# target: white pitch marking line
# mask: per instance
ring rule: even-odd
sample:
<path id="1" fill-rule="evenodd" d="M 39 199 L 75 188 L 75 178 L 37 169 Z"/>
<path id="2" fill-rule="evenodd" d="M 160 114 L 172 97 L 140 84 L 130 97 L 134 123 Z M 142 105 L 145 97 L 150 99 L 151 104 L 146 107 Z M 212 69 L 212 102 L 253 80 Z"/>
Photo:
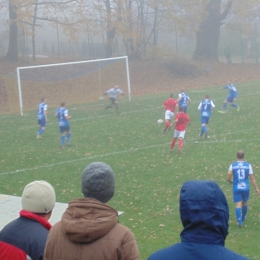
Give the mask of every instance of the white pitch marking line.
<path id="1" fill-rule="evenodd" d="M 68 163 L 72 163 L 76 162 L 81 161 L 92 159 L 100 158 L 108 156 L 120 154 L 125 153 L 133 152 L 141 150 L 149 149 L 151 148 L 164 146 L 167 144 L 162 144 L 160 145 L 153 145 L 148 147 L 134 148 L 129 150 L 125 150 L 116 152 L 99 155 L 88 157 L 81 158 L 73 160 L 68 161 L 64 161 L 52 164 L 36 167 L 29 168 L 16 170 L 17 171 L 12 171 L 8 172 L 0 173 L 0 176 L 22 172 L 32 170 L 36 170 L 42 168 L 46 168 L 55 166 Z M 169 143 L 170 142 L 166 143 L 169 144 Z"/>
<path id="2" fill-rule="evenodd" d="M 110 115 L 106 114 L 106 115 L 93 116 L 81 118 L 75 119 L 71 119 L 70 122 L 79 121 L 94 119 L 107 117 L 111 117 L 115 115 L 111 114 Z M 128 112 L 121 112 L 120 115 L 125 115 L 135 113 L 139 113 L 143 111 L 157 110 L 157 109 L 161 107 L 152 107 L 154 108 L 149 108 L 140 110 L 136 110 Z M 20 130 L 24 130 L 33 128 L 37 128 L 37 124 L 36 126 L 29 126 L 20 128 Z M 58 120 L 56 124 L 56 122 L 54 123 L 48 123 L 48 125 L 46 126 L 58 125 Z M 1 133 L 5 131 L 0 131 Z"/>
<path id="3" fill-rule="evenodd" d="M 166 146 L 166 145 L 170 145 L 170 142 L 167 142 L 167 143 L 138 148 L 134 148 L 129 150 L 125 150 L 116 152 L 99 155 L 88 157 L 81 158 L 73 160 L 68 161 L 64 161 L 47 165 L 46 165 L 35 167 L 28 168 L 24 169 L 20 169 L 13 171 L 8 172 L 0 173 L 0 177 L 4 175 L 12 174 L 22 172 L 40 169 L 43 168 L 47 168 L 63 164 L 67 164 L 76 162 L 80 161 L 89 160 L 105 157 L 113 155 L 118 155 L 118 154 L 134 152 L 148 149 Z M 234 142 L 238 142 L 247 141 L 247 139 L 227 140 L 221 139 L 223 140 L 218 140 L 208 141 L 210 140 L 204 141 L 203 141 L 198 142 L 204 144 L 207 143 L 219 143 L 219 142 L 223 143 Z M 196 143 L 197 145 L 197 141 L 193 140 L 191 141 L 186 141 L 184 142 L 191 143 Z M 250 141 L 256 140 L 260 140 L 260 138 L 256 138 L 258 139 L 250 139 Z"/>

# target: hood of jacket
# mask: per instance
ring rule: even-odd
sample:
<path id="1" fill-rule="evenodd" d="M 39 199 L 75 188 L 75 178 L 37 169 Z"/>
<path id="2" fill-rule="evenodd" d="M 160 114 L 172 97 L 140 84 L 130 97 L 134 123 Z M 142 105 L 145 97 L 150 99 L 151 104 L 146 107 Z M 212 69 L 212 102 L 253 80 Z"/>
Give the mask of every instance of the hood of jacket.
<path id="1" fill-rule="evenodd" d="M 229 210 L 226 198 L 219 186 L 214 181 L 203 181 L 193 180 L 183 184 L 180 194 L 180 210 L 181 220 L 184 228 L 181 234 L 181 238 L 182 242 L 200 243 L 207 244 L 215 244 L 224 246 L 226 236 L 228 235 Z"/>
<path id="2" fill-rule="evenodd" d="M 116 210 L 111 207 L 96 200 L 91 198 L 83 198 L 81 199 L 76 199 L 70 202 L 67 209 L 62 216 L 61 223 L 61 230 L 63 231 L 70 241 L 78 243 L 89 243 L 103 236 L 111 230 L 118 222 L 118 214 Z"/>

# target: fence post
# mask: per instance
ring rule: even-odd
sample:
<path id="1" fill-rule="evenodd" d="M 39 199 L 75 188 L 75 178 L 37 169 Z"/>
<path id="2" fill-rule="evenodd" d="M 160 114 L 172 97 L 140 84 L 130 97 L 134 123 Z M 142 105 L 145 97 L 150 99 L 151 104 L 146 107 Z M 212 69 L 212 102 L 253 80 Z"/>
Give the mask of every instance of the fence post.
<path id="1" fill-rule="evenodd" d="M 241 54 L 241 61 L 243 65 L 245 61 L 244 58 L 244 47 L 242 33 L 241 24 L 240 26 L 240 31 L 239 29 L 240 33 L 240 40 Z"/>
<path id="2" fill-rule="evenodd" d="M 58 24 L 56 24 L 57 37 L 58 51 L 58 57 L 60 58 L 61 55 L 60 44 L 59 31 Z"/>
<path id="3" fill-rule="evenodd" d="M 256 65 L 258 65 L 258 46 L 257 31 L 257 23 L 255 23 L 255 47 L 256 61 Z"/>

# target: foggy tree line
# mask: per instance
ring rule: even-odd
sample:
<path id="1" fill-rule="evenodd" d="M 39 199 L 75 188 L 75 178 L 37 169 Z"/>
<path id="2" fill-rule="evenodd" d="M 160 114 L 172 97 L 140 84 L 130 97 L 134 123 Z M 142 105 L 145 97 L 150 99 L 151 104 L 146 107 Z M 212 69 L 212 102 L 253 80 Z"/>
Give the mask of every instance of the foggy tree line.
<path id="1" fill-rule="evenodd" d="M 196 47 L 193 58 L 198 59 L 205 59 L 218 60 L 218 47 L 221 27 L 229 17 L 228 22 L 233 23 L 238 22 L 241 17 L 246 17 L 250 19 L 256 19 L 259 10 L 260 0 L 237 0 L 235 1 L 227 0 L 123 0 L 9 0 L 4 0 L 0 5 L 0 11 L 8 11 L 9 17 L 7 25 L 9 28 L 9 34 L 8 49 L 5 58 L 11 61 L 15 61 L 19 59 L 18 54 L 18 30 L 22 29 L 27 36 L 31 38 L 32 52 L 32 56 L 35 61 L 35 40 L 37 37 L 37 31 L 39 27 L 59 25 L 62 29 L 63 33 L 67 35 L 76 42 L 82 34 L 91 37 L 98 37 L 103 40 L 107 59 L 113 55 L 113 47 L 116 37 L 120 37 L 123 40 L 125 51 L 130 58 L 135 59 L 140 59 L 145 53 L 148 45 L 157 46 L 160 35 L 164 32 L 173 32 L 178 24 L 179 33 L 187 36 L 196 35 Z"/>

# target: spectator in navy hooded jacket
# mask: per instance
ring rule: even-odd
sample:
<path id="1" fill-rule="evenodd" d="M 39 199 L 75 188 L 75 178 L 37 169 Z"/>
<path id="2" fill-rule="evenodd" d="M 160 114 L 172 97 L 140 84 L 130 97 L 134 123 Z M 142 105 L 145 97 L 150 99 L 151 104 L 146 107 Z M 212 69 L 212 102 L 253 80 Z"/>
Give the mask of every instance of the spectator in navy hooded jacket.
<path id="1" fill-rule="evenodd" d="M 152 254 L 149 258 L 149 260 L 172 260 L 176 259 L 181 260 L 228 260 L 243 260 L 248 259 L 224 247 L 226 237 L 228 234 L 229 208 L 224 194 L 218 185 L 212 181 L 191 180 L 183 184 L 180 193 L 180 210 L 181 220 L 184 228 L 181 233 L 181 242 L 164 249 L 162 249 Z"/>
<path id="2" fill-rule="evenodd" d="M 20 212 L 20 217 L 7 224 L 0 232 L 0 260 L 20 260 L 24 259 L 39 260 L 43 259 L 44 250 L 49 230 L 52 226 L 48 221 L 51 216 L 55 203 L 56 198 L 54 189 L 47 181 L 35 181 L 26 185 L 23 191 L 21 202 L 22 206 L 22 210 Z"/>

